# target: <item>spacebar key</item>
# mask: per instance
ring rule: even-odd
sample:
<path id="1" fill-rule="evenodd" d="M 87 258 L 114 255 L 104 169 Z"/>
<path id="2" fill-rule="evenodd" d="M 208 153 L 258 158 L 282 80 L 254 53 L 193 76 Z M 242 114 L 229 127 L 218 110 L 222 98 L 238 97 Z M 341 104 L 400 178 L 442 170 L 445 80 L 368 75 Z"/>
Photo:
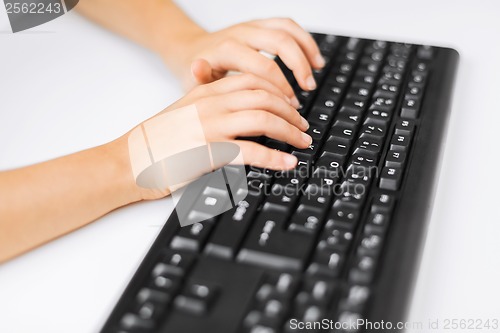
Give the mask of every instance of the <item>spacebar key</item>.
<path id="1" fill-rule="evenodd" d="M 288 232 L 284 226 L 286 217 L 281 211 L 268 210 L 270 211 L 264 211 L 258 216 L 237 257 L 239 262 L 278 269 L 297 270 L 301 270 L 307 257 L 312 249 L 314 240 L 312 235 Z"/>

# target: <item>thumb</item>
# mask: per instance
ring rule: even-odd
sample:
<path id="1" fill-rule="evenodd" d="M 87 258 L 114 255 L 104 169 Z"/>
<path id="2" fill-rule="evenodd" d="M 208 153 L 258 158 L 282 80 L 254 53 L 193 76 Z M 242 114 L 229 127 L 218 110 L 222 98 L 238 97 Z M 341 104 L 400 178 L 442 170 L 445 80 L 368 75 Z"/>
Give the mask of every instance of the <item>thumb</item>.
<path id="1" fill-rule="evenodd" d="M 206 59 L 196 59 L 191 65 L 191 72 L 194 79 L 197 84 L 204 84 L 209 83 L 217 79 L 213 77 L 212 68 Z"/>

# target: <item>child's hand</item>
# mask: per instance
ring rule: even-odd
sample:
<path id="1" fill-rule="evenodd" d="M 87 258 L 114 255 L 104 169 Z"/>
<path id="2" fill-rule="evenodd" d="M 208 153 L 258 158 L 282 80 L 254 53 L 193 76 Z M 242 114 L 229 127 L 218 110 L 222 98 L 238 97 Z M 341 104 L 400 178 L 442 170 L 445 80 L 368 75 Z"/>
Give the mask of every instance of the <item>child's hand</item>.
<path id="1" fill-rule="evenodd" d="M 230 70 L 246 73 L 252 73 L 273 83 L 297 105 L 293 91 L 275 62 L 259 53 L 259 49 L 279 56 L 283 61 L 293 72 L 301 88 L 305 90 L 312 90 L 316 87 L 311 68 L 320 68 L 324 65 L 324 61 L 313 38 L 296 23 L 292 19 L 278 18 L 271 19 L 257 20 L 235 25 L 213 33 L 198 32 L 190 37 L 186 36 L 179 45 L 178 59 L 165 59 L 171 63 L 171 67 L 181 78 L 187 89 L 195 85 L 207 83 L 221 78 Z"/>
<path id="2" fill-rule="evenodd" d="M 309 127 L 306 120 L 288 103 L 279 89 L 267 81 L 252 74 L 244 74 L 225 78 L 212 83 L 196 87 L 184 97 L 157 115 L 145 122 L 147 124 L 166 112 L 173 114 L 158 132 L 162 137 L 155 138 L 176 153 L 180 142 L 188 146 L 195 147 L 200 145 L 200 137 L 196 133 L 194 124 L 190 121 L 186 121 L 185 106 L 195 105 L 204 136 L 202 140 L 208 142 L 230 142 L 238 145 L 245 163 L 253 166 L 281 170 L 294 168 L 297 163 L 297 158 L 290 154 L 271 149 L 251 141 L 237 139 L 237 137 L 265 135 L 270 138 L 286 142 L 298 148 L 307 148 L 312 141 L 311 137 L 303 132 Z M 145 199 L 157 198 L 170 194 L 166 191 L 147 190 L 141 189 L 141 196 Z"/>

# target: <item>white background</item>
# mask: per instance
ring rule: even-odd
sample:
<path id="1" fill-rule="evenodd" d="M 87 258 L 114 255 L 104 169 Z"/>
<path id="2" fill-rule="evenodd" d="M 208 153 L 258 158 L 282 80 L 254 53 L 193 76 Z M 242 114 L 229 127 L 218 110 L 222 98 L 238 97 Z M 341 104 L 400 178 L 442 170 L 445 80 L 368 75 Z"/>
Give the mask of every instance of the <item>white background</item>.
<path id="1" fill-rule="evenodd" d="M 500 282 L 500 215 L 498 190 L 500 185 L 497 169 L 500 164 L 498 142 L 500 118 L 499 102 L 500 76 L 500 2 L 496 1 L 340 1 L 213 1 L 184 1 L 183 7 L 205 28 L 215 30 L 244 20 L 275 16 L 290 16 L 311 31 L 450 46 L 455 48 L 462 54 L 454 97 L 452 114 L 430 228 L 409 320 L 416 321 L 499 317 Z M 0 170 L 27 165 L 104 143 L 121 135 L 141 121 L 158 112 L 183 94 L 179 85 L 155 55 L 86 21 L 73 12 L 42 26 L 17 34 L 11 34 L 5 11 L 0 6 Z M 95 332 L 100 328 L 172 209 L 169 199 L 138 204 L 118 210 L 84 228 L 0 266 L 0 332 L 12 333 L 23 332 Z"/>

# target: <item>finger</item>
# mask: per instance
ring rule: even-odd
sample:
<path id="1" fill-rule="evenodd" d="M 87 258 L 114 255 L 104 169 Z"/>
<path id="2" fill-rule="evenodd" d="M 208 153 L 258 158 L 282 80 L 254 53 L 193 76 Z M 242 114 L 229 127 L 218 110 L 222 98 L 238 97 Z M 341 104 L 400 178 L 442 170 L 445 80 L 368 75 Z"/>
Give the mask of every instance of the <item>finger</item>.
<path id="1" fill-rule="evenodd" d="M 294 103 L 277 87 L 270 82 L 251 73 L 246 73 L 237 75 L 226 77 L 207 84 L 199 85 L 194 88 L 185 96 L 167 108 L 170 110 L 193 103 L 193 102 L 201 99 L 244 90 L 264 90 L 283 99 L 295 109 L 298 108 L 298 104 Z M 213 105 L 209 105 L 213 111 Z"/>
<path id="2" fill-rule="evenodd" d="M 229 115 L 221 126 L 225 127 L 220 130 L 227 135 L 234 138 L 245 136 L 258 136 L 262 135 L 274 139 L 290 144 L 298 148 L 306 148 L 313 142 L 311 137 L 283 119 L 269 112 L 261 110 L 248 110 L 244 111 L 238 112 Z"/>
<path id="3" fill-rule="evenodd" d="M 266 147 L 254 142 L 243 140 L 232 140 L 231 143 L 235 143 L 240 147 L 245 165 L 246 164 L 255 167 L 277 170 L 286 170 L 293 169 L 297 164 L 297 158 L 293 155 Z"/>
<path id="4" fill-rule="evenodd" d="M 242 74 L 226 77 L 205 85 L 199 88 L 203 92 L 203 96 L 199 97 L 205 97 L 230 93 L 245 90 L 263 90 L 275 95 L 276 96 L 285 100 L 289 104 L 295 107 L 288 96 L 283 93 L 276 85 L 262 78 L 250 73 Z"/>
<path id="5" fill-rule="evenodd" d="M 222 96 L 222 95 L 205 98 L 199 101 L 202 110 L 214 110 L 212 109 L 224 110 L 230 112 L 249 110 L 264 110 L 269 112 L 282 119 L 292 125 L 304 131 L 308 129 L 309 125 L 307 121 L 292 107 L 282 99 L 264 90 L 245 90 L 228 93 Z"/>
<path id="6" fill-rule="evenodd" d="M 314 90 L 317 86 L 312 74 L 311 63 L 295 39 L 287 32 L 280 30 L 267 29 L 255 27 L 247 27 L 247 31 L 243 34 L 248 45 L 255 49 L 265 51 L 279 56 L 287 67 L 292 71 L 302 89 L 307 90 Z"/>
<path id="7" fill-rule="evenodd" d="M 258 20 L 251 22 L 257 26 L 265 28 L 282 30 L 288 32 L 295 39 L 302 49 L 313 66 L 315 68 L 322 68 L 325 64 L 325 62 L 316 43 L 310 34 L 294 21 L 288 18 L 276 18 L 270 19 Z"/>
<path id="8" fill-rule="evenodd" d="M 214 52 L 203 57 L 211 64 L 212 68 L 218 71 L 229 70 L 235 70 L 244 73 L 252 73 L 269 81 L 281 89 L 280 90 L 292 100 L 296 98 L 293 90 L 282 72 L 274 61 L 264 56 L 255 50 L 245 45 L 233 40 L 227 40 Z"/>
<path id="9" fill-rule="evenodd" d="M 225 73 L 221 72 L 217 72 L 213 70 L 209 63 L 204 59 L 196 59 L 191 65 L 191 72 L 197 84 L 206 84 L 217 80 L 223 77 Z"/>

